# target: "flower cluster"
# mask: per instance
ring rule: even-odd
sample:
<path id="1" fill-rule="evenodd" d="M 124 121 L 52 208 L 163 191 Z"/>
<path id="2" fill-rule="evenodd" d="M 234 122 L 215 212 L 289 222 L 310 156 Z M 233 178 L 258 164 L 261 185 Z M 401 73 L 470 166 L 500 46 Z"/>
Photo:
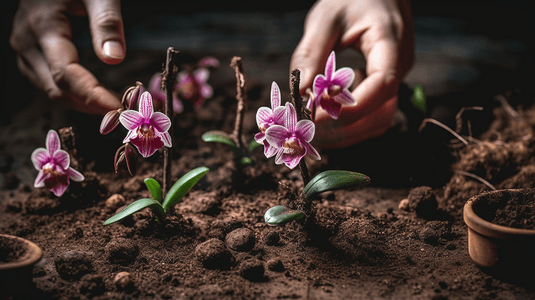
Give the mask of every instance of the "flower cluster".
<path id="1" fill-rule="evenodd" d="M 86 178 L 79 172 L 70 167 L 70 155 L 65 151 L 60 149 L 60 140 L 56 131 L 50 130 L 47 135 L 46 140 L 46 148 L 38 148 L 34 150 L 31 156 L 31 159 L 34 166 L 39 172 L 35 180 L 34 185 L 35 188 L 45 187 L 53 192 L 57 197 L 61 197 L 63 195 L 70 183 L 70 179 L 74 181 L 81 182 Z"/>
<path id="2" fill-rule="evenodd" d="M 297 121 L 297 113 L 294 107 L 291 103 L 287 103 L 284 107 L 280 105 L 280 91 L 278 85 L 274 82 L 271 89 L 271 109 L 266 107 L 261 107 L 257 112 L 256 118 L 260 133 L 255 134 L 255 140 L 259 143 L 263 143 L 265 147 L 264 153 L 268 158 L 274 156 L 276 165 L 284 163 L 288 168 L 293 169 L 297 166 L 303 157 L 308 154 L 317 160 L 321 159 L 319 154 L 310 143 L 314 136 L 315 130 L 315 126 L 313 122 L 309 120 L 303 120 Z"/>

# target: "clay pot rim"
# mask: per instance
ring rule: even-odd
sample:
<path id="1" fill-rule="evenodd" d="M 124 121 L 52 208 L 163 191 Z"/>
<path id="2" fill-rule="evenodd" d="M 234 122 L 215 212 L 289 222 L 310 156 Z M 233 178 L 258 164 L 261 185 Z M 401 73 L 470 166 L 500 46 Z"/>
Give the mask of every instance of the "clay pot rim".
<path id="1" fill-rule="evenodd" d="M 469 199 L 465 204 L 463 210 L 463 218 L 468 227 L 477 232 L 483 235 L 495 238 L 509 238 L 515 236 L 535 236 L 535 229 L 524 229 L 516 228 L 495 224 L 485 220 L 480 217 L 474 212 L 473 207 L 474 202 L 479 201 L 483 197 L 491 193 L 503 193 L 504 191 L 516 193 L 519 193 L 520 189 L 509 189 L 507 190 L 498 190 L 476 195 Z"/>
<path id="2" fill-rule="evenodd" d="M 39 261 L 42 257 L 42 252 L 41 248 L 34 243 L 30 241 L 23 238 L 11 235 L 0 234 L 0 236 L 5 238 L 18 240 L 24 244 L 26 248 L 26 252 L 24 254 L 19 260 L 11 262 L 0 262 L 0 271 L 27 267 L 33 265 Z"/>

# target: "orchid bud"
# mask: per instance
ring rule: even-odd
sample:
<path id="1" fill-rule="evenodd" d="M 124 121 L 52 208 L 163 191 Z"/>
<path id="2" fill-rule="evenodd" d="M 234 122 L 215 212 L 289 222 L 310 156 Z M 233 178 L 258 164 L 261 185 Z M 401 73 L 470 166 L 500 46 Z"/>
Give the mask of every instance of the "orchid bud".
<path id="1" fill-rule="evenodd" d="M 199 67 L 212 68 L 218 68 L 220 65 L 220 63 L 217 58 L 209 56 L 202 58 L 199 63 Z"/>
<path id="2" fill-rule="evenodd" d="M 141 93 L 141 90 L 143 85 L 140 81 L 136 81 L 136 86 L 131 87 L 125 92 L 121 101 L 122 104 L 125 109 L 135 109 L 138 103 L 138 99 Z"/>
<path id="3" fill-rule="evenodd" d="M 137 168 L 137 154 L 133 147 L 128 143 L 120 147 L 116 152 L 114 160 L 115 172 L 118 173 L 120 167 L 123 171 L 128 171 L 131 176 L 135 175 Z"/>
<path id="4" fill-rule="evenodd" d="M 120 123 L 119 118 L 123 110 L 124 109 L 119 109 L 115 110 L 109 111 L 102 120 L 100 127 L 100 132 L 103 136 L 104 135 L 108 134 L 115 129 L 118 125 Z"/>

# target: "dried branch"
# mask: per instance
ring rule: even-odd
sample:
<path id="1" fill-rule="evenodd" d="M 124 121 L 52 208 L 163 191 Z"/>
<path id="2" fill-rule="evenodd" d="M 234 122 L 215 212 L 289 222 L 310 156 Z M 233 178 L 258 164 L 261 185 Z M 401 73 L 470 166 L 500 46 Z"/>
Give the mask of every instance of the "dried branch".
<path id="1" fill-rule="evenodd" d="M 502 95 L 498 95 L 494 97 L 499 101 L 506 112 L 514 118 L 514 119 L 519 118 L 519 115 L 517 111 L 511 106 L 506 98 Z"/>
<path id="2" fill-rule="evenodd" d="M 235 124 L 233 132 L 231 136 L 236 144 L 238 149 L 243 149 L 245 143 L 243 140 L 242 134 L 243 120 L 245 112 L 247 108 L 247 95 L 246 91 L 245 78 L 241 57 L 234 56 L 231 61 L 230 66 L 235 69 L 236 79 L 236 84 L 237 94 L 236 99 L 238 100 Z"/>
<path id="3" fill-rule="evenodd" d="M 421 132 L 427 123 L 432 123 L 441 127 L 449 132 L 466 145 L 468 145 L 468 142 L 464 138 L 447 126 L 439 121 L 431 118 L 427 118 L 423 120 L 418 131 Z"/>
<path id="4" fill-rule="evenodd" d="M 308 119 L 303 106 L 302 102 L 302 98 L 299 93 L 300 74 L 300 70 L 296 69 L 291 71 L 290 89 L 292 101 L 297 113 L 297 117 L 298 121 L 304 119 Z M 310 180 L 310 177 L 306 163 L 303 158 L 299 163 L 300 170 L 304 185 L 306 186 Z"/>
<path id="5" fill-rule="evenodd" d="M 164 113 L 168 116 L 170 120 L 173 120 L 173 88 L 178 70 L 178 68 L 175 63 L 175 56 L 180 52 L 175 50 L 172 46 L 167 49 L 167 55 L 166 59 L 165 68 L 162 74 L 162 86 L 166 96 L 166 100 Z M 164 157 L 163 168 L 163 185 L 162 189 L 164 194 L 165 195 L 170 187 L 171 179 L 171 150 L 165 146 L 163 150 Z M 170 135 L 172 141 L 173 135 L 173 126 L 171 121 L 171 126 L 168 131 Z"/>
<path id="6" fill-rule="evenodd" d="M 467 176 L 475 179 L 479 181 L 487 186 L 492 190 L 494 191 L 497 190 L 493 185 L 481 177 L 477 175 L 465 171 L 457 170 L 453 172 L 456 174 Z"/>

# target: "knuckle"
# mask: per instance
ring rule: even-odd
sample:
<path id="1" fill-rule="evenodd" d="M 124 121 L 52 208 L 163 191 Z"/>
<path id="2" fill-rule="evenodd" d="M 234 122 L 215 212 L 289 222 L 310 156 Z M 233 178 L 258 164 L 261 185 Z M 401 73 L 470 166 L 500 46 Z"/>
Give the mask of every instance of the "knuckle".
<path id="1" fill-rule="evenodd" d="M 119 13 L 115 11 L 111 10 L 107 10 L 100 12 L 93 16 L 95 22 L 98 27 L 105 30 L 117 30 L 122 27 L 122 19 Z"/>

